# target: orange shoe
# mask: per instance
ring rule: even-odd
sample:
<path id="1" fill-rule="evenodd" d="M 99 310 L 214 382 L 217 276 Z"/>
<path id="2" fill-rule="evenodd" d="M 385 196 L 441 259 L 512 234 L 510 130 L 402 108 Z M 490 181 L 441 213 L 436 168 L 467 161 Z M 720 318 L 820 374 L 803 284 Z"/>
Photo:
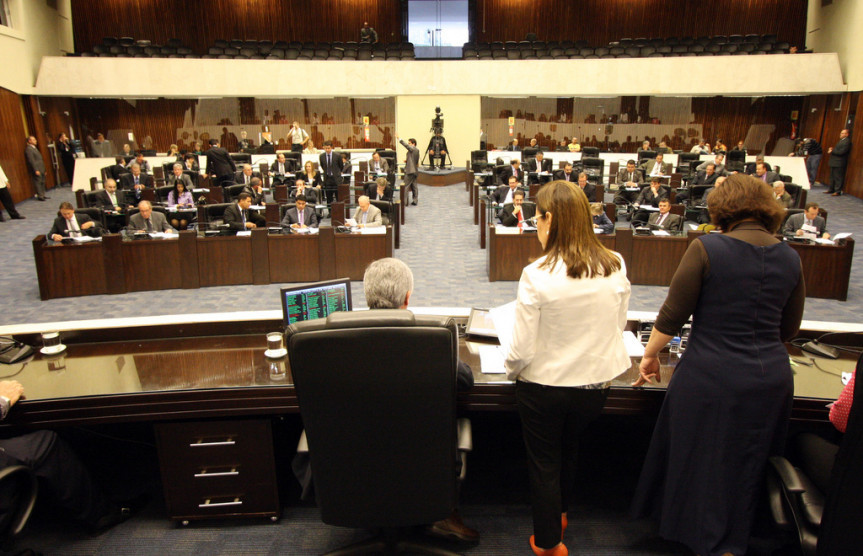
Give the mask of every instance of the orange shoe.
<path id="1" fill-rule="evenodd" d="M 568 556 L 568 550 L 566 546 L 561 542 L 553 548 L 547 549 L 540 548 L 535 545 L 534 537 L 535 536 L 531 535 L 530 540 L 530 544 L 533 551 L 537 556 Z"/>
<path id="2" fill-rule="evenodd" d="M 561 540 L 563 540 L 564 534 L 566 529 L 568 525 L 568 521 L 567 512 L 566 514 L 565 512 L 561 514 Z"/>

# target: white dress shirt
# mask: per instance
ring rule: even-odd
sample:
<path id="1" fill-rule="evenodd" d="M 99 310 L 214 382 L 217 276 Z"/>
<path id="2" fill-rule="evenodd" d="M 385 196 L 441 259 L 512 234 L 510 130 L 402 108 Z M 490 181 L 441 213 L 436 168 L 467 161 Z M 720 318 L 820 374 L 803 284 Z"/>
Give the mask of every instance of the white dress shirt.
<path id="1" fill-rule="evenodd" d="M 551 386 L 568 387 L 596 384 L 611 380 L 630 368 L 631 362 L 623 342 L 622 333 L 627 321 L 627 312 L 631 289 L 622 257 L 616 253 L 622 268 L 609 276 L 573 279 L 566 275 L 566 265 L 559 261 L 552 270 L 538 267 L 546 259 L 546 255 L 524 268 L 518 286 L 515 323 L 510 349 L 505 362 L 507 377 Z"/>

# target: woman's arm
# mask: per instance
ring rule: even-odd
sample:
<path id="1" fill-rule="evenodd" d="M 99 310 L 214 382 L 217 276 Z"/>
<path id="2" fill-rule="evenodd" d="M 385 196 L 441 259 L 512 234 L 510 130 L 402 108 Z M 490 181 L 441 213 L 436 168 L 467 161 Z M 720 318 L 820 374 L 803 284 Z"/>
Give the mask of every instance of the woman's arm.
<path id="1" fill-rule="evenodd" d="M 518 287 L 515 312 L 515 322 L 512 337 L 512 342 L 505 363 L 507 377 L 511 380 L 515 380 L 521 372 L 532 360 L 535 354 L 540 316 L 540 310 L 538 302 L 538 294 L 531 281 L 528 269 L 524 269 Z"/>

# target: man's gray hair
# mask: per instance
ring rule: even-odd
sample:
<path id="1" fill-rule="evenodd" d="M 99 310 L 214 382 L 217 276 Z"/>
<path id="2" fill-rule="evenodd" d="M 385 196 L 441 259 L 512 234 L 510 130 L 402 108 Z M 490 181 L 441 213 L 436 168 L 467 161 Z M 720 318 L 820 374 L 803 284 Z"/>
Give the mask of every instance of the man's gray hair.
<path id="1" fill-rule="evenodd" d="M 173 163 L 172 169 L 179 168 L 182 170 L 183 166 L 181 163 L 175 163 L 174 165 Z"/>
<path id="2" fill-rule="evenodd" d="M 401 260 L 394 258 L 382 258 L 373 262 L 366 268 L 363 279 L 364 291 L 367 305 L 371 309 L 401 308 L 404 304 L 408 294 L 413 290 L 413 275 L 409 267 Z"/>

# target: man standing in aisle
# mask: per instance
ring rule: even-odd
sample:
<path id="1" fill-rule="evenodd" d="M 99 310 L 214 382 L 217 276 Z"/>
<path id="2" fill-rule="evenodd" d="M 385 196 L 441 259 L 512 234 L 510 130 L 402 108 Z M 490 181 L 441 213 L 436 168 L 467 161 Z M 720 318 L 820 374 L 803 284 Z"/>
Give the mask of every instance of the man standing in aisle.
<path id="1" fill-rule="evenodd" d="M 328 204 L 332 203 L 336 196 L 338 185 L 342 183 L 342 170 L 343 166 L 342 157 L 333 152 L 332 141 L 328 140 L 323 143 L 325 152 L 319 156 L 319 165 L 324 175 L 324 190 Z"/>
<path id="2" fill-rule="evenodd" d="M 843 129 L 840 133 L 840 138 L 838 142 L 835 146 L 828 149 L 830 156 L 828 163 L 830 170 L 830 184 L 826 192 L 836 196 L 842 196 L 848 159 L 851 149 L 851 142 L 848 129 Z"/>
<path id="3" fill-rule="evenodd" d="M 48 198 L 45 195 L 46 190 L 45 181 L 45 167 L 44 160 L 41 153 L 37 148 L 37 139 L 32 135 L 27 138 L 27 145 L 25 149 L 25 156 L 36 196 L 39 201 L 44 201 Z"/>
<path id="4" fill-rule="evenodd" d="M 299 125 L 297 121 L 294 121 L 291 128 L 288 133 L 288 139 L 290 139 L 291 145 L 291 152 L 302 153 L 304 147 L 309 139 L 309 135 Z"/>
<path id="5" fill-rule="evenodd" d="M 19 214 L 16 209 L 12 198 L 8 188 L 9 184 L 8 179 L 0 166 L 0 203 L 7 211 L 12 219 L 25 219 L 25 217 Z M 0 223 L 5 220 L 1 211 L 0 213 Z"/>
<path id="6" fill-rule="evenodd" d="M 220 186 L 225 182 L 234 183 L 234 175 L 237 170 L 236 164 L 226 149 L 221 148 L 218 139 L 211 139 L 209 143 L 210 147 L 206 152 L 207 162 L 206 173 L 211 179 L 216 178 L 212 185 L 215 186 Z"/>
<path id="7" fill-rule="evenodd" d="M 418 189 L 417 180 L 419 160 L 419 148 L 418 150 L 416 139 L 410 138 L 407 143 L 397 137 L 400 144 L 405 147 L 408 151 L 405 164 L 403 185 L 404 191 L 404 202 L 407 203 L 409 191 L 413 195 L 411 204 L 415 206 L 418 201 Z"/>

